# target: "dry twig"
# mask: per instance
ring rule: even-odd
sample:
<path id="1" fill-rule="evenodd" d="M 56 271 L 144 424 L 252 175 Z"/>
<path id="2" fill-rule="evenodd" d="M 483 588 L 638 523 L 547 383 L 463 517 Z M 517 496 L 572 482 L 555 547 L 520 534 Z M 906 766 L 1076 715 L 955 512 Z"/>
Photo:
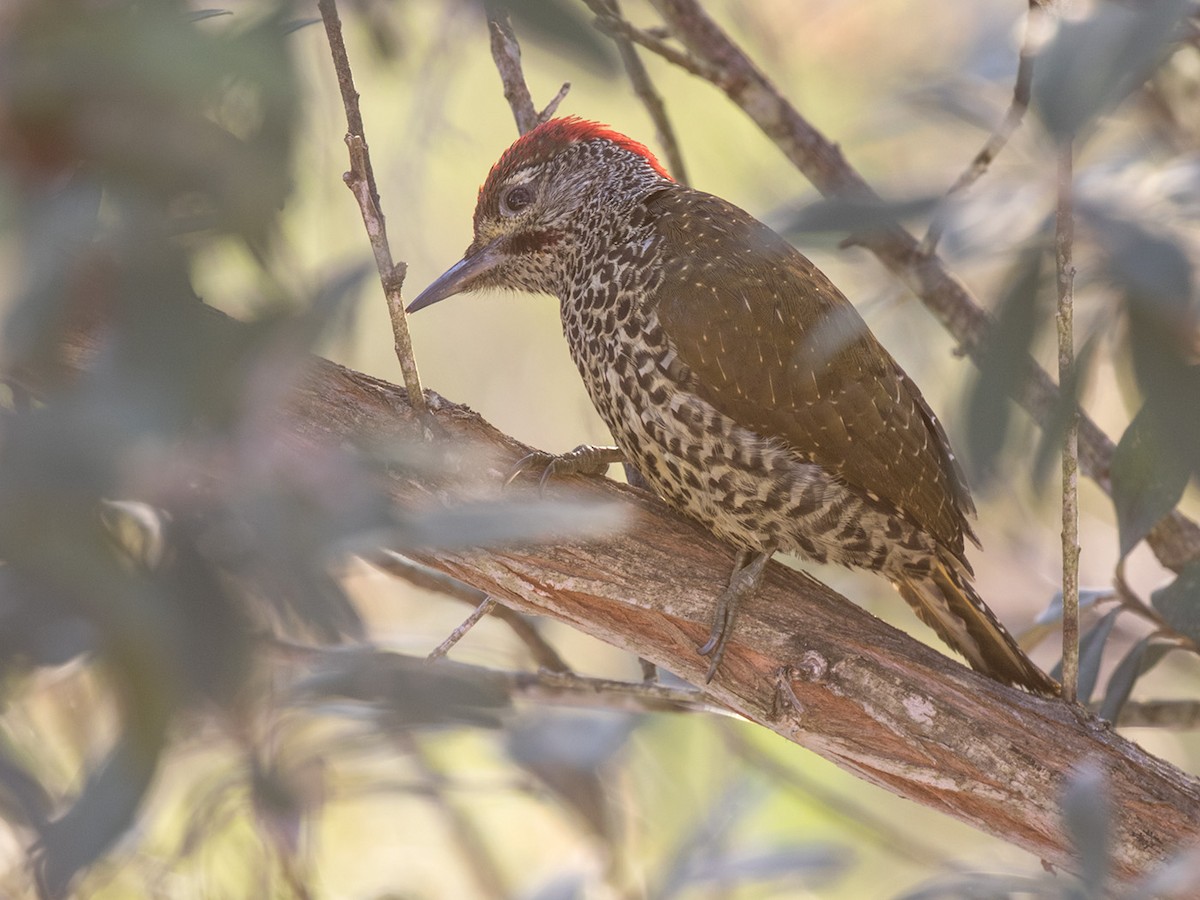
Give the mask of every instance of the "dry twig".
<path id="1" fill-rule="evenodd" d="M 1079 412 L 1073 397 L 1064 397 L 1067 407 L 1062 454 L 1062 556 L 1063 628 L 1062 632 L 1063 698 L 1069 702 L 1076 702 L 1079 670 L 1079 565 L 1078 524 L 1078 432 Z M 1070 142 L 1059 148 L 1055 245 L 1058 294 L 1056 322 L 1058 338 L 1059 391 L 1070 391 L 1075 381 L 1075 364 L 1073 326 L 1073 283 L 1075 271 L 1072 259 L 1074 227 L 1073 192 L 1073 151 Z"/>
<path id="2" fill-rule="evenodd" d="M 370 558 L 371 564 L 388 573 L 400 577 L 417 586 L 478 607 L 488 599 L 488 595 L 458 580 L 392 551 L 383 551 Z M 501 605 L 490 609 L 492 615 L 506 624 L 528 649 L 534 662 L 539 668 L 556 673 L 569 673 L 571 669 L 556 651 L 529 621 L 516 611 Z"/>
<path id="3" fill-rule="evenodd" d="M 435 648 L 428 655 L 426 660 L 431 661 L 444 657 L 477 623 L 497 606 L 496 602 L 490 597 L 486 597 L 467 618 L 457 627 Z"/>
<path id="4" fill-rule="evenodd" d="M 513 113 L 519 133 L 523 135 L 535 127 L 540 120 L 524 77 L 521 65 L 521 50 L 512 27 L 508 12 L 502 3 L 488 2 L 484 4 L 489 29 L 491 52 L 504 88 L 504 95 Z"/>
<path id="5" fill-rule="evenodd" d="M 394 263 L 386 233 L 386 227 L 365 137 L 365 131 L 335 0 L 318 0 L 318 6 L 325 28 L 347 119 L 348 132 L 345 139 L 349 150 L 351 169 L 342 177 L 356 198 L 371 245 L 387 303 L 393 332 L 395 350 L 406 388 L 412 396 L 414 407 L 423 415 L 427 410 L 408 327 L 401 293 L 406 271 L 406 263 Z"/>

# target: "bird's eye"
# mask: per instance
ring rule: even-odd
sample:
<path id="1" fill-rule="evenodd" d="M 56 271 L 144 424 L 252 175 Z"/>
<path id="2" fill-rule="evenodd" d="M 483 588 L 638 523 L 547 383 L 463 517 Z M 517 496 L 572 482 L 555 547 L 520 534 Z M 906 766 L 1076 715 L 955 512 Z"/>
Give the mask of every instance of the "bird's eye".
<path id="1" fill-rule="evenodd" d="M 511 187 L 501 195 L 500 211 L 506 215 L 514 215 L 529 206 L 533 199 L 533 192 L 528 186 L 520 184 Z"/>

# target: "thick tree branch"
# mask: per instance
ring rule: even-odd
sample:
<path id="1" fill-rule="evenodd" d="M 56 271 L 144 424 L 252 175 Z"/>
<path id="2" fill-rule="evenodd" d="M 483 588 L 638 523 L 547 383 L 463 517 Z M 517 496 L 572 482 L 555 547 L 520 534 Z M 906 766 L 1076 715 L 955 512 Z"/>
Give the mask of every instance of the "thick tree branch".
<path id="1" fill-rule="evenodd" d="M 1152 868 L 1182 846 L 1200 840 L 1200 784 L 1065 703 L 1030 695 L 989 680 L 881 622 L 811 578 L 773 563 L 758 596 L 746 601 L 723 664 L 705 696 L 877 785 L 958 818 L 1063 867 L 1073 865 L 1058 818 L 1063 779 L 1087 759 L 1109 776 L 1115 812 L 1113 870 L 1125 878 Z M 548 495 L 620 502 L 627 512 L 627 529 L 602 539 L 567 539 L 496 551 L 413 551 L 416 557 L 515 608 L 550 616 L 701 684 L 707 664 L 694 650 L 707 634 L 715 595 L 728 576 L 732 551 L 645 492 L 600 479 L 575 477 L 549 486 Z M 318 359 L 278 416 L 301 452 L 358 443 L 420 441 L 424 430 L 403 389 Z M 441 454 L 443 464 L 435 475 L 426 466 L 395 472 L 383 486 L 401 507 L 414 510 L 500 496 L 502 477 L 529 449 L 491 427 L 473 412 L 429 393 L 429 408 L 445 437 L 423 448 Z M 91 341 L 80 335 L 66 347 L 64 363 L 77 369 L 88 363 Z"/>
<path id="2" fill-rule="evenodd" d="M 826 139 L 802 116 L 694 0 L 652 0 L 688 53 L 673 51 L 662 56 L 718 86 L 771 138 L 790 161 L 826 196 L 881 202 L 876 194 L 846 160 L 837 146 Z M 860 241 L 924 303 L 976 363 L 983 353 L 994 321 L 934 254 L 924 253 L 916 237 L 899 227 L 863 236 Z M 1175 510 L 1154 528 L 1146 540 L 1162 564 L 1176 571 L 1200 556 L 1200 526 Z M 1111 494 L 1110 470 L 1114 444 L 1087 415 L 1079 416 L 1079 470 Z M 1048 373 L 1031 358 L 1027 358 L 1022 390 L 1016 399 L 1044 429 L 1053 421 L 1060 406 L 1059 389 Z M 632 31 L 624 30 L 633 39 L 658 53 L 652 41 L 640 40 Z"/>

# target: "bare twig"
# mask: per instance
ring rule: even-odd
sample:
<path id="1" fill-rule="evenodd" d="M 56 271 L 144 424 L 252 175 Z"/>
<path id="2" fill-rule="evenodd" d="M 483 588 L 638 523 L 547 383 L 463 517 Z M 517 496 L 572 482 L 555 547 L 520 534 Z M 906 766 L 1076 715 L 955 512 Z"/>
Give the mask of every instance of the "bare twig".
<path id="1" fill-rule="evenodd" d="M 415 585 L 479 607 L 489 598 L 487 594 L 456 579 L 392 551 L 381 551 L 369 559 L 371 564 L 388 573 L 402 578 Z M 505 623 L 528 649 L 536 665 L 543 669 L 557 673 L 570 673 L 570 668 L 556 651 L 527 619 L 519 613 L 504 606 L 496 606 L 491 611 L 494 616 Z"/>
<path id="2" fill-rule="evenodd" d="M 1059 700 L 1036 697 L 989 680 L 891 628 L 810 578 L 776 563 L 767 567 L 761 592 L 743 606 L 723 664 L 705 696 L 879 786 L 951 815 L 1064 867 L 1076 858 L 1061 828 L 1060 787 L 1077 760 L 1091 757 L 1109 773 L 1112 798 L 1111 857 L 1115 877 L 1126 879 L 1145 871 L 1200 836 L 1200 783 Z M 513 607 L 555 618 L 698 683 L 708 666 L 694 651 L 710 624 L 713 588 L 728 576 L 729 548 L 644 493 L 603 479 L 575 477 L 549 487 L 549 494 L 621 503 L 627 528 L 603 537 L 481 550 L 422 551 L 420 559 Z M 279 410 L 282 440 L 295 443 L 296 452 L 321 454 L 372 435 L 417 436 L 425 424 L 402 391 L 386 383 L 314 358 L 310 370 Z M 498 432 L 468 410 L 439 399 L 432 411 L 448 440 L 490 459 L 487 471 L 503 472 L 531 449 Z M 427 509 L 431 496 L 453 505 L 479 495 L 474 472 L 448 470 L 395 473 L 385 483 L 389 498 L 402 510 Z M 64 371 L 79 372 L 95 364 L 103 339 L 90 332 L 66 337 L 57 355 Z"/>
<path id="3" fill-rule="evenodd" d="M 626 20 L 610 14 L 598 15 L 595 24 L 597 28 L 613 37 L 621 37 L 640 45 L 680 68 L 692 74 L 715 83 L 720 76 L 719 70 L 704 63 L 689 53 L 679 50 L 657 35 L 636 27 Z"/>
<path id="4" fill-rule="evenodd" d="M 1037 0 L 1029 0 L 1028 10 L 1011 103 L 1000 126 L 988 137 L 983 146 L 947 192 L 947 198 L 965 190 L 983 176 L 991 164 L 1007 144 L 1012 135 L 1020 125 L 1028 108 L 1031 90 L 1035 46 L 1043 23 L 1041 17 L 1041 3 Z M 931 225 L 921 244 L 921 251 L 927 254 L 934 252 L 942 234 L 942 224 L 936 219 Z"/>
<path id="5" fill-rule="evenodd" d="M 371 245 L 387 303 L 393 332 L 395 350 L 406 388 L 412 397 L 413 406 L 423 417 L 428 413 L 409 332 L 401 293 L 406 271 L 406 263 L 394 263 L 387 237 L 385 223 L 365 137 L 365 131 L 335 0 L 318 0 L 318 6 L 323 20 L 347 119 L 348 132 L 345 139 L 349 150 L 351 169 L 342 176 L 357 201 Z"/>
<path id="6" fill-rule="evenodd" d="M 1062 454 L 1062 568 L 1063 616 L 1062 643 L 1063 698 L 1069 702 L 1077 700 L 1079 656 L 1079 579 L 1078 510 L 1078 410 L 1073 397 L 1063 397 L 1067 407 Z M 1074 214 L 1073 209 L 1073 152 L 1071 142 L 1059 147 L 1055 246 L 1058 293 L 1057 315 L 1059 391 L 1070 391 L 1075 381 L 1075 362 L 1073 328 L 1073 284 L 1075 271 L 1073 261 Z"/>
<path id="7" fill-rule="evenodd" d="M 627 35 L 608 31 L 617 47 L 634 92 L 639 97 L 655 125 L 658 141 L 667 160 L 667 166 L 675 180 L 682 184 L 688 184 L 687 175 L 680 148 L 662 98 L 653 84 L 632 40 Z M 617 0 L 584 0 L 590 10 L 597 15 L 598 19 L 607 17 L 622 20 Z"/>
<path id="8" fill-rule="evenodd" d="M 680 51 L 662 52 L 662 41 L 641 40 L 630 31 L 630 38 L 722 89 L 759 127 L 823 194 L 880 202 L 877 195 L 846 161 L 839 148 L 825 138 L 788 102 L 735 43 L 707 15 L 695 0 L 653 0 L 671 29 L 689 51 L 684 62 L 679 60 Z M 957 340 L 965 353 L 977 362 L 982 358 L 993 320 L 935 255 L 923 253 L 916 238 L 900 227 L 864 235 L 859 241 L 912 290 Z M 1159 522 L 1146 540 L 1162 564 L 1177 572 L 1200 555 L 1200 526 L 1176 510 Z M 1046 371 L 1030 357 L 1026 358 L 1023 384 L 1016 399 L 1043 428 L 1056 421 L 1061 402 L 1058 387 Z M 1081 415 L 1079 423 L 1079 469 L 1111 494 L 1109 473 L 1115 445 L 1088 416 Z"/>
<path id="9" fill-rule="evenodd" d="M 552 118 L 560 105 L 567 95 L 571 86 L 569 82 L 564 82 L 556 94 L 537 117 L 538 123 L 540 124 L 544 123 Z"/>
<path id="10" fill-rule="evenodd" d="M 432 661 L 443 657 L 485 616 L 497 606 L 496 602 L 490 597 L 485 597 L 478 607 L 435 648 L 427 655 L 427 660 Z"/>
<path id="11" fill-rule="evenodd" d="M 534 105 L 522 71 L 520 47 L 512 27 L 508 13 L 503 3 L 489 1 L 484 4 L 490 35 L 491 52 L 504 88 L 504 95 L 513 113 L 519 133 L 523 135 L 539 124 L 539 117 Z"/>

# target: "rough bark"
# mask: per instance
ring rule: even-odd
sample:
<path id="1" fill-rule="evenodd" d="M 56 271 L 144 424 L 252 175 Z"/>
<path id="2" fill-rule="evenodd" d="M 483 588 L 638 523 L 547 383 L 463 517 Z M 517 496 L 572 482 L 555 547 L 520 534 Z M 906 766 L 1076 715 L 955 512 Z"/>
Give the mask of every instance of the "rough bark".
<path id="1" fill-rule="evenodd" d="M 1108 772 L 1116 815 L 1113 866 L 1117 875 L 1130 878 L 1200 839 L 1200 783 L 1070 705 L 1033 696 L 989 680 L 878 620 L 810 577 L 772 562 L 760 595 L 745 602 L 723 664 L 708 691 L 731 709 L 876 785 L 939 810 L 1068 869 L 1072 864 L 1058 816 L 1063 779 L 1087 759 Z M 694 652 L 708 633 L 712 604 L 733 560 L 728 548 L 642 491 L 601 479 L 570 478 L 551 485 L 547 494 L 618 503 L 626 514 L 625 529 L 602 538 L 554 540 L 537 546 L 458 552 L 423 551 L 412 555 L 520 610 L 550 616 L 653 662 L 698 685 L 708 663 Z M 422 426 L 403 389 L 323 360 L 317 360 L 285 410 L 286 433 L 304 447 L 421 440 Z M 428 392 L 428 406 L 442 433 L 431 446 L 442 465 L 393 471 L 386 487 L 401 508 L 416 509 L 500 496 L 501 477 L 528 448 L 498 431 L 470 410 Z M 68 369 L 86 365 L 90 341 L 79 335 L 66 349 Z"/>

